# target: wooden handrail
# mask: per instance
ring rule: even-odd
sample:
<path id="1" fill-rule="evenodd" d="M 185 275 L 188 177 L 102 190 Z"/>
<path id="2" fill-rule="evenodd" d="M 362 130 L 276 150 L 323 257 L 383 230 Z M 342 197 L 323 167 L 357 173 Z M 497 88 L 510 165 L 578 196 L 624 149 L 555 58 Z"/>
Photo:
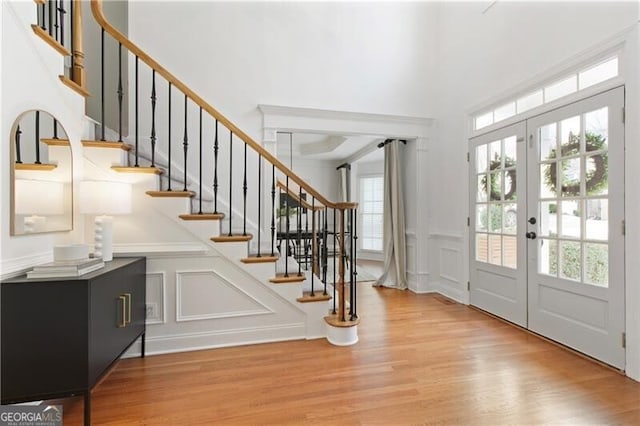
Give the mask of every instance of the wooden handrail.
<path id="1" fill-rule="evenodd" d="M 287 188 L 286 184 L 279 179 L 277 181 L 277 187 L 283 190 L 289 194 L 289 196 L 304 208 L 316 211 L 322 210 L 326 207 L 319 203 L 314 206 L 305 199 L 300 199 L 299 194 L 299 188 L 293 188 L 291 187 Z"/>
<path id="2" fill-rule="evenodd" d="M 325 206 L 340 210 L 353 208 L 357 207 L 357 203 L 347 203 L 333 202 L 327 199 L 296 174 L 228 119 L 176 77 L 109 23 L 104 16 L 102 6 L 103 0 L 91 0 L 91 7 L 93 15 L 99 25 L 120 43 L 179 90 L 228 129 L 259 154 L 296 183 Z"/>

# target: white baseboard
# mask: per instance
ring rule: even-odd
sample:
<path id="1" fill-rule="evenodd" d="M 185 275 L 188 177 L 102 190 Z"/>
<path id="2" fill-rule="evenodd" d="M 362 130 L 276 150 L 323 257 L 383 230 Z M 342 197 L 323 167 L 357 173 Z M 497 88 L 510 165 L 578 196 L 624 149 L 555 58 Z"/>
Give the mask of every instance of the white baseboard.
<path id="1" fill-rule="evenodd" d="M 304 323 L 264 327 L 260 327 L 199 333 L 178 334 L 170 336 L 151 336 L 146 338 L 146 355 L 156 355 L 237 346 L 293 340 L 302 340 L 307 338 L 305 334 L 306 327 Z M 141 343 L 139 339 L 121 358 L 130 358 L 140 356 Z"/>
<path id="2" fill-rule="evenodd" d="M 33 266 L 53 261 L 53 250 L 10 259 L 3 259 L 0 263 L 0 273 L 1 279 L 6 279 L 21 275 L 30 270 Z"/>
<path id="3" fill-rule="evenodd" d="M 429 278 L 430 274 L 427 272 L 422 272 L 417 274 L 411 273 L 407 273 L 407 281 L 408 289 L 413 292 L 417 294 L 431 293 L 434 292 L 429 282 Z"/>
<path id="4" fill-rule="evenodd" d="M 431 292 L 439 293 L 444 296 L 463 304 L 467 305 L 469 302 L 468 291 L 460 289 L 438 281 L 435 281 L 430 283 Z"/>

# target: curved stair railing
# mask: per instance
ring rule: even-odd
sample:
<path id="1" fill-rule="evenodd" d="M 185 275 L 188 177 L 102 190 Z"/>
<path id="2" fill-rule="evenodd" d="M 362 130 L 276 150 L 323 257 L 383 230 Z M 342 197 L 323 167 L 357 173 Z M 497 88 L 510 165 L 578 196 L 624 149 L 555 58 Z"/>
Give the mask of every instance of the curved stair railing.
<path id="1" fill-rule="evenodd" d="M 160 174 L 165 173 L 155 163 L 155 152 L 166 143 L 168 186 L 165 191 L 150 191 L 150 195 L 196 197 L 196 192 L 189 190 L 189 174 L 195 166 L 187 160 L 193 159 L 194 139 L 198 148 L 193 183 L 197 187 L 196 212 L 182 216 L 186 220 L 219 220 L 224 214 L 228 222 L 228 232 L 211 240 L 218 243 L 250 240 L 255 237 L 247 232 L 248 180 L 247 148 L 257 154 L 257 215 L 257 252 L 244 259 L 244 263 L 275 262 L 278 257 L 276 242 L 282 235 L 285 239 L 285 272 L 276 275 L 272 282 L 293 282 L 305 280 L 300 261 L 297 268 L 289 268 L 287 254 L 289 239 L 297 241 L 299 248 L 303 237 L 311 239 L 311 293 L 305 296 L 312 298 L 316 296 L 314 285 L 315 275 L 319 272 L 322 288 L 317 290 L 318 296 L 327 296 L 327 265 L 333 262 L 334 301 L 332 314 L 324 318 L 328 324 L 339 327 L 358 324 L 356 279 L 357 203 L 330 201 L 303 179 L 291 170 L 190 88 L 130 40 L 107 21 L 103 13 L 102 0 L 91 0 L 91 11 L 101 30 L 101 120 L 100 142 L 114 143 L 105 139 L 105 68 L 105 34 L 111 36 L 117 44 L 118 66 L 117 96 L 118 108 L 118 142 L 123 144 L 123 76 L 122 55 L 131 54 L 134 61 L 134 79 L 128 91 L 134 93 L 133 124 L 134 163 L 130 170 Z M 141 166 L 140 105 L 140 62 L 150 67 L 150 115 L 148 146 L 144 148 L 150 150 L 150 166 Z M 276 215 L 276 188 L 295 197 L 285 197 L 284 209 L 288 212 L 290 200 L 297 200 L 300 207 L 294 220 L 297 225 L 292 231 L 291 218 L 287 213 L 284 232 L 276 232 Z M 172 151 L 177 151 L 171 139 L 176 126 L 182 134 L 183 187 L 179 189 L 172 188 Z M 157 108 L 159 99 L 158 78 L 164 79 L 168 89 L 166 100 L 168 137 L 160 139 L 157 124 L 159 112 Z M 213 119 L 213 155 L 203 155 L 203 123 Z M 197 111 L 197 137 L 190 136 L 188 111 Z M 261 246 L 263 227 L 270 231 L 271 251 L 264 252 Z M 203 191 L 213 192 L 212 212 L 205 212 L 203 205 Z M 226 149 L 229 159 L 228 176 L 222 176 L 220 153 Z M 213 171 L 213 182 L 210 188 L 203 187 L 203 170 Z M 227 211 L 223 213 L 220 191 L 228 189 Z M 239 214 L 243 231 L 234 233 L 233 223 Z M 307 214 L 303 230 L 302 208 L 312 211 L 310 228 Z M 241 207 L 234 208 L 234 187 L 236 194 L 242 194 Z M 172 122 L 177 110 L 185 113 L 178 124 Z M 243 167 L 241 178 L 233 174 L 233 167 Z M 181 97 L 177 104 L 173 100 L 177 95 Z M 241 148 L 233 150 L 239 140 Z M 228 144 L 223 140 L 228 132 Z M 271 179 L 270 185 L 262 180 Z M 299 203 L 306 196 L 304 203 Z"/>

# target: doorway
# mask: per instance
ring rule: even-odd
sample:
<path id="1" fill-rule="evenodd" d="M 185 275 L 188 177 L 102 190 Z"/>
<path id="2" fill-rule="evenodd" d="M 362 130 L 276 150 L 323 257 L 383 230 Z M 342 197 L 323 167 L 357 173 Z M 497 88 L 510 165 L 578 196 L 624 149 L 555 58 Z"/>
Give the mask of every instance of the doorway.
<path id="1" fill-rule="evenodd" d="M 470 200 L 471 212 L 470 303 L 480 308 L 586 354 L 620 369 L 625 366 L 624 331 L 624 130 L 623 120 L 624 88 L 620 87 L 477 137 L 470 140 Z"/>

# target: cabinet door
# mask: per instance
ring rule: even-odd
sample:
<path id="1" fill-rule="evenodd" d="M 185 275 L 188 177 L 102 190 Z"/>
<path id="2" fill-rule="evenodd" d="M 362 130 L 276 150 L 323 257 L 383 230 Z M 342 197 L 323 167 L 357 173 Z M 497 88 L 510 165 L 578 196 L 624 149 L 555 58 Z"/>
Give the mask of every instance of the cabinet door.
<path id="1" fill-rule="evenodd" d="M 3 403 L 28 400 L 36 400 L 51 394 L 80 391 L 87 387 L 87 302 L 88 294 L 86 281 L 66 281 L 25 282 L 14 284 L 2 284 L 2 310 L 1 314 L 2 336 L 2 387 L 1 391 Z"/>
<path id="2" fill-rule="evenodd" d="M 91 300 L 90 351 L 91 355 L 89 377 L 91 383 L 95 383 L 105 371 L 127 348 L 144 329 L 144 319 L 140 320 L 140 314 L 144 318 L 144 267 L 146 263 L 142 260 L 128 265 L 96 278 L 91 281 Z"/>

